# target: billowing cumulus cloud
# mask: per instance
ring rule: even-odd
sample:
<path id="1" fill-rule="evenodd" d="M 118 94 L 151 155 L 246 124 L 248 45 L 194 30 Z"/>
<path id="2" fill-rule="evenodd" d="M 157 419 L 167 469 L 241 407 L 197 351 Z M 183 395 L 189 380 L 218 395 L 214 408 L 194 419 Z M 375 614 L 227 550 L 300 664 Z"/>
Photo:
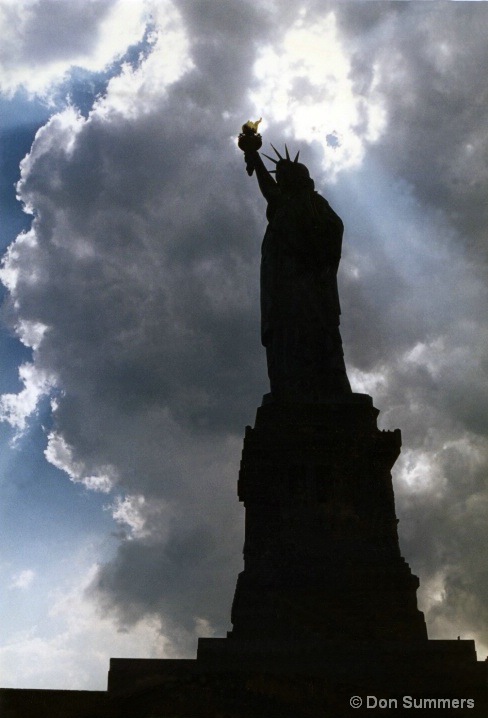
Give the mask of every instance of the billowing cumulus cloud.
<path id="1" fill-rule="evenodd" d="M 264 138 L 298 147 L 320 189 L 345 220 L 346 231 L 340 281 L 346 359 L 354 390 L 372 393 L 384 428 L 401 427 L 405 446 L 395 476 L 403 551 L 422 580 L 421 598 L 433 637 L 473 636 L 487 649 L 488 578 L 479 546 L 486 545 L 486 383 L 487 351 L 485 259 L 486 195 L 486 91 L 479 68 L 486 67 L 488 11 L 483 4 L 391 3 L 268 3 L 180 1 L 153 15 L 151 41 L 136 67 L 124 67 L 86 118 L 71 107 L 53 116 L 39 131 L 23 166 L 18 194 L 33 217 L 32 230 L 20 236 L 7 252 L 2 276 L 11 293 L 6 313 L 21 340 L 33 348 L 32 364 L 22 370 L 27 393 L 3 397 L 4 417 L 21 430 L 41 393 L 53 395 L 53 422 L 45 457 L 87 488 L 111 492 L 110 507 L 121 534 L 118 555 L 94 574 L 87 596 L 125 627 L 152 620 L 165 637 L 165 654 L 192 655 L 196 635 L 227 630 L 233 589 L 241 563 L 242 513 L 234 493 L 243 431 L 267 387 L 264 357 L 259 342 L 259 243 L 265 227 L 263 203 L 234 143 L 242 121 L 263 116 Z"/>
<path id="2" fill-rule="evenodd" d="M 2 37 L 2 47 L 0 51 L 0 89 L 7 94 L 12 94 L 21 88 L 32 94 L 47 95 L 73 66 L 92 71 L 102 71 L 113 61 L 124 54 L 128 46 L 141 40 L 150 10 L 149 3 L 135 3 L 128 0 L 86 0 L 86 2 L 68 3 L 57 0 L 3 0 L 0 4 L 0 30 Z"/>

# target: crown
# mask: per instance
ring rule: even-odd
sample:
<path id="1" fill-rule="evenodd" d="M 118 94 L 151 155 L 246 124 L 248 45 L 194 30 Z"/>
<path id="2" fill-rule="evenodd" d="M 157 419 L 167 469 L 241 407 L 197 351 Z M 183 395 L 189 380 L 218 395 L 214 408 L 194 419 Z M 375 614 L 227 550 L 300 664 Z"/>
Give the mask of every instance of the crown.
<path id="1" fill-rule="evenodd" d="M 300 151 L 297 152 L 296 156 L 293 161 L 291 160 L 288 149 L 285 143 L 285 151 L 287 157 L 283 158 L 273 145 L 270 143 L 272 148 L 276 154 L 279 159 L 277 160 L 263 153 L 264 158 L 265 157 L 271 161 L 276 165 L 280 162 L 289 162 L 298 163 L 298 159 L 299 157 Z M 277 170 L 270 170 L 269 169 L 270 173 L 275 173 Z"/>

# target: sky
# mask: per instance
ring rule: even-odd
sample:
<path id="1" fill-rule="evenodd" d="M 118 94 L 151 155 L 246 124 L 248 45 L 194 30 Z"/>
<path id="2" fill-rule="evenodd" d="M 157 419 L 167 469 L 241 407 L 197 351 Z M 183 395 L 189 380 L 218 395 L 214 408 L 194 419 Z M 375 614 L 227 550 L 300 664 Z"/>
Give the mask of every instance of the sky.
<path id="1" fill-rule="evenodd" d="M 421 583 L 418 595 L 431 638 L 475 638 L 480 661 L 488 654 L 488 483 L 488 334 L 487 315 L 488 5 L 483 2 L 339 2 L 279 0 L 0 0 L 1 266 L 0 469 L 1 573 L 0 682 L 3 687 L 105 689 L 109 657 L 195 657 L 197 636 L 226 636 L 237 573 L 242 570 L 243 512 L 235 491 L 244 431 L 268 389 L 264 352 L 259 339 L 259 258 L 265 226 L 264 202 L 235 142 L 242 123 L 262 117 L 263 151 L 286 144 L 309 168 L 317 188 L 344 220 L 345 232 L 339 278 L 345 360 L 353 390 L 372 395 L 382 429 L 402 429 L 403 449 L 393 471 L 401 549 Z"/>

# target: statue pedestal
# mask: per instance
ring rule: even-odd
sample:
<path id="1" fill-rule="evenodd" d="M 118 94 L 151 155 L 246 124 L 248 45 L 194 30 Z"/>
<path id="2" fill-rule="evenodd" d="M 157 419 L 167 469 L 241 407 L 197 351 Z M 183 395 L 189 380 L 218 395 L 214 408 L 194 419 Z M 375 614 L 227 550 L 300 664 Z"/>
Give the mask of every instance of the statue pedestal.
<path id="1" fill-rule="evenodd" d="M 233 629 L 230 638 L 279 638 L 359 640 L 363 639 L 428 640 L 424 618 L 417 608 L 416 593 L 419 583 L 400 554 L 391 475 L 390 470 L 399 454 L 401 443 L 400 431 L 379 431 L 376 422 L 378 413 L 368 395 L 351 394 L 318 404 L 278 403 L 266 402 L 258 409 L 255 428 L 247 427 L 238 484 L 239 497 L 246 507 L 244 571 L 239 575 L 232 612 Z"/>

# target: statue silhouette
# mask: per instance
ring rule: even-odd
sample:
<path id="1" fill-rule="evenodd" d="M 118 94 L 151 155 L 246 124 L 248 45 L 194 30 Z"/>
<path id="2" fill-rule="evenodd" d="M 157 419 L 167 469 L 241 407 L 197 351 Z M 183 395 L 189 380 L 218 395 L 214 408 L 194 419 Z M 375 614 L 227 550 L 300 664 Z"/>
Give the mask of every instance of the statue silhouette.
<path id="1" fill-rule="evenodd" d="M 261 338 L 266 350 L 272 397 L 279 399 L 318 401 L 352 391 L 346 373 L 339 327 L 340 307 L 337 283 L 337 272 L 341 255 L 343 223 L 324 198 L 314 190 L 314 183 L 306 166 L 298 162 L 299 152 L 292 162 L 287 147 L 285 159 L 273 147 L 278 159 L 268 158 L 276 164 L 276 170 L 268 171 L 256 149 L 246 149 L 245 159 L 249 175 L 255 171 L 261 192 L 266 200 L 268 225 L 262 245 L 261 276 Z"/>

